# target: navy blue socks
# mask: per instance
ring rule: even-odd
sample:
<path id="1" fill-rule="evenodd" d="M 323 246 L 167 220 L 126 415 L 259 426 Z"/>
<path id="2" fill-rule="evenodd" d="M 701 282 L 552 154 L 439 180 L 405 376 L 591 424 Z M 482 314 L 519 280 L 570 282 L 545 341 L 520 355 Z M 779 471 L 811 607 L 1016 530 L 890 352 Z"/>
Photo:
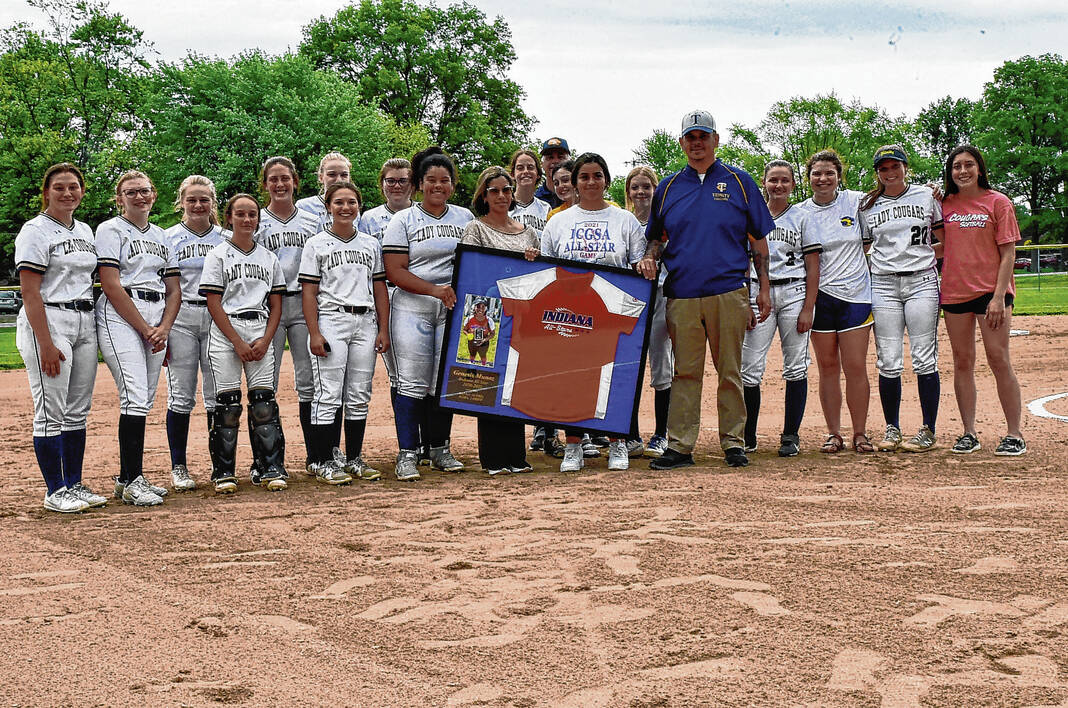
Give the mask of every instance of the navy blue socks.
<path id="1" fill-rule="evenodd" d="M 190 421 L 190 414 L 179 413 L 168 409 L 166 416 L 166 427 L 172 468 L 177 465 L 186 465 L 186 453 Z"/>
<path id="2" fill-rule="evenodd" d="M 783 434 L 797 435 L 803 418 L 807 401 L 808 385 L 807 377 L 798 380 L 786 381 L 785 402 L 785 410 Z"/>
<path id="3" fill-rule="evenodd" d="M 121 414 L 119 420 L 118 432 L 119 442 L 120 470 L 120 481 L 124 483 L 131 482 L 143 473 L 143 457 L 146 417 Z"/>
<path id="4" fill-rule="evenodd" d="M 63 477 L 62 462 L 62 449 L 61 436 L 34 436 L 33 440 L 36 457 L 49 494 L 65 486 Z"/>
<path id="5" fill-rule="evenodd" d="M 69 488 L 81 482 L 82 478 L 83 463 L 86 440 L 86 429 L 82 429 L 62 432 L 60 437 L 62 450 L 62 465 L 64 484 Z"/>
<path id="6" fill-rule="evenodd" d="M 934 433 L 938 413 L 940 393 L 940 380 L 938 371 L 917 376 L 917 383 L 923 422 Z"/>
<path id="7" fill-rule="evenodd" d="M 902 392 L 901 377 L 889 378 L 880 375 L 878 384 L 880 400 L 886 424 L 895 426 L 900 429 L 900 421 L 899 417 Z"/>

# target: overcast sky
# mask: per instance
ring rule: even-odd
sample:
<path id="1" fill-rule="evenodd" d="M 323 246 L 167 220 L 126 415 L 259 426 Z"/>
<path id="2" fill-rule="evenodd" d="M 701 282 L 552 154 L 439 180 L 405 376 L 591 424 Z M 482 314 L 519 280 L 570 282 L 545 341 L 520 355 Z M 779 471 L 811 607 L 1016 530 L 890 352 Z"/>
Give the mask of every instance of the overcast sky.
<path id="1" fill-rule="evenodd" d="M 879 105 L 893 115 L 912 115 L 940 96 L 978 98 L 996 66 L 1026 54 L 1068 53 L 1068 11 L 1063 0 L 1005 0 L 854 2 L 759 0 L 728 4 L 705 0 L 583 2 L 579 0 L 472 0 L 489 16 L 501 15 L 510 25 L 517 58 L 511 75 L 527 92 L 524 108 L 538 119 L 535 137 L 563 136 L 576 151 L 600 151 L 615 171 L 632 158 L 632 150 L 656 128 L 677 132 L 682 114 L 698 106 L 712 111 L 725 141 L 732 122 L 754 126 L 777 99 L 835 92 L 843 99 Z M 347 4 L 341 0 L 181 0 L 164 4 L 139 0 L 111 0 L 110 5 L 143 31 L 164 60 L 175 60 L 190 52 L 227 57 L 254 46 L 273 54 L 298 47 L 304 25 Z M 22 0 L 1 0 L 0 26 L 23 20 L 39 25 L 42 17 Z"/>

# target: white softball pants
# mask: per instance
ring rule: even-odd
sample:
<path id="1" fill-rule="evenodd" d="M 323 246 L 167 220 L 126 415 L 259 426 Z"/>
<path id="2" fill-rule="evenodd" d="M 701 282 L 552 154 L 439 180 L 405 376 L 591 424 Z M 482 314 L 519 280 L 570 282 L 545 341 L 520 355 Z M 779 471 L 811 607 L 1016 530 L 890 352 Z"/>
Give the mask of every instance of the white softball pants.
<path id="1" fill-rule="evenodd" d="M 435 389 L 438 368 L 441 357 L 447 310 L 440 300 L 431 296 L 412 294 L 398 287 L 393 293 L 390 312 L 390 329 L 397 372 L 398 394 L 413 398 L 420 398 L 437 393 Z"/>
<path id="2" fill-rule="evenodd" d="M 308 331 L 302 308 L 302 296 L 297 294 L 283 296 L 282 316 L 273 340 L 273 390 L 278 391 L 281 362 L 287 339 L 289 343 L 289 349 L 293 360 L 295 388 L 300 402 L 311 402 L 314 395 L 314 386 L 312 380 L 310 354 L 308 346 Z"/>
<path id="3" fill-rule="evenodd" d="M 106 296 L 101 296 L 96 303 L 96 318 L 97 334 L 100 351 L 114 378 L 118 390 L 120 415 L 148 416 L 155 399 L 161 370 L 166 351 L 153 352 L 152 347 L 115 309 Z M 133 298 L 133 302 L 144 319 L 149 325 L 156 326 L 161 320 L 166 305 L 163 299 L 153 302 Z"/>
<path id="4" fill-rule="evenodd" d="M 904 366 L 903 343 L 906 330 L 909 338 L 909 346 L 913 371 L 919 375 L 936 372 L 938 354 L 937 331 L 939 319 L 939 283 L 936 269 L 932 269 L 907 276 L 872 274 L 872 304 L 878 373 L 885 378 L 900 378 Z"/>
<path id="5" fill-rule="evenodd" d="M 765 322 L 758 322 L 755 329 L 746 331 L 742 351 L 742 381 L 744 386 L 759 386 L 766 370 L 767 356 L 776 331 L 778 331 L 783 354 L 783 378 L 789 382 L 806 378 L 810 362 L 809 351 L 809 331 L 803 334 L 797 333 L 797 320 L 802 309 L 806 291 L 806 285 L 803 280 L 770 287 L 772 310 Z M 758 287 L 755 283 L 750 286 L 750 304 L 759 320 L 759 310 L 756 304 Z"/>
<path id="6" fill-rule="evenodd" d="M 378 328 L 374 310 L 361 314 L 338 311 L 322 311 L 318 312 L 320 331 L 331 347 L 325 358 L 310 354 L 314 393 L 311 415 L 313 425 L 327 425 L 333 423 L 337 409 L 344 404 L 346 420 L 362 420 L 367 418 L 376 358 L 375 344 Z"/>
<path id="7" fill-rule="evenodd" d="M 267 389 L 275 391 L 274 386 L 276 368 L 273 347 L 268 347 L 264 356 L 260 361 L 243 362 L 236 353 L 231 343 L 213 323 L 210 329 L 207 351 L 216 387 L 216 394 L 224 392 L 241 390 L 241 377 L 244 372 L 248 389 Z M 231 317 L 230 322 L 243 341 L 250 344 L 263 336 L 267 325 L 267 318 L 248 320 Z"/>
<path id="8" fill-rule="evenodd" d="M 652 317 L 648 350 L 648 361 L 650 369 L 650 385 L 654 390 L 659 391 L 670 388 L 674 372 L 674 354 L 667 327 L 666 314 L 667 301 L 664 297 L 663 288 L 661 284 L 657 289 L 656 302 Z"/>
<path id="9" fill-rule="evenodd" d="M 33 432 L 34 437 L 57 436 L 64 431 L 84 429 L 91 404 L 97 368 L 97 335 L 93 312 L 84 312 L 45 306 L 46 318 L 52 341 L 64 356 L 57 376 L 49 376 L 42 373 L 37 339 L 28 321 L 24 307 L 17 317 L 16 346 L 25 364 L 34 405 Z"/>
<path id="10" fill-rule="evenodd" d="M 183 302 L 169 336 L 168 343 L 169 359 L 167 367 L 168 399 L 167 409 L 182 414 L 190 414 L 195 406 L 198 368 L 202 376 L 202 393 L 205 409 L 211 412 L 215 407 L 215 383 L 207 353 L 207 348 L 212 321 L 206 306 Z"/>

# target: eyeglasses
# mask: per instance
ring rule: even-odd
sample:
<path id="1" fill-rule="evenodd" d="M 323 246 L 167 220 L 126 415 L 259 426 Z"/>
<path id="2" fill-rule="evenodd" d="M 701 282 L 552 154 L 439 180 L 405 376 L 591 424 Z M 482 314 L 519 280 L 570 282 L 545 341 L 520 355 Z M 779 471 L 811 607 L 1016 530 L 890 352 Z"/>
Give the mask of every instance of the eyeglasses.
<path id="1" fill-rule="evenodd" d="M 510 184 L 502 187 L 487 187 L 486 192 L 491 195 L 504 194 L 509 195 L 513 193 L 513 188 Z"/>
<path id="2" fill-rule="evenodd" d="M 136 189 L 127 189 L 122 191 L 122 195 L 128 198 L 134 198 L 138 196 L 144 197 L 148 197 L 152 195 L 154 191 L 152 188 L 146 187 Z"/>
<path id="3" fill-rule="evenodd" d="M 385 178 L 383 181 L 385 185 L 393 187 L 396 186 L 406 186 L 410 184 L 410 180 L 407 178 Z"/>

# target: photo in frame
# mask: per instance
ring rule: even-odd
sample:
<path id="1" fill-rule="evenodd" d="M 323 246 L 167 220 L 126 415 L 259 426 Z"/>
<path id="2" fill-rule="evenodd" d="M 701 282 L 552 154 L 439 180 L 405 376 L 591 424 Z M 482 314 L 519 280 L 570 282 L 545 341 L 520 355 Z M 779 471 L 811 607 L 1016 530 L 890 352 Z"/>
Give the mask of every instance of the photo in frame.
<path id="1" fill-rule="evenodd" d="M 460 244 L 457 250 L 452 284 L 457 296 L 457 305 L 448 313 L 438 382 L 439 404 L 458 413 L 586 429 L 592 432 L 622 437 L 631 435 L 632 414 L 640 399 L 656 285 L 630 269 L 590 265 L 546 257 L 527 262 L 522 254 Z"/>

